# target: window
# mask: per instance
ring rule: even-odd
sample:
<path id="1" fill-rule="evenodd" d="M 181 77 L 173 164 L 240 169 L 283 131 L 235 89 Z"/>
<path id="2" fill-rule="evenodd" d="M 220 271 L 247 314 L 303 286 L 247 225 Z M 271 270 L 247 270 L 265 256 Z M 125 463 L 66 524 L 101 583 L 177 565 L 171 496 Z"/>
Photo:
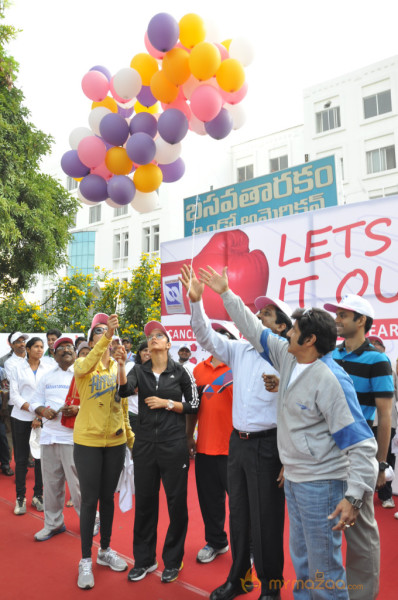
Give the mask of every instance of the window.
<path id="1" fill-rule="evenodd" d="M 113 252 L 113 259 L 116 260 L 121 259 L 128 258 L 129 250 L 129 231 L 124 231 L 114 235 Z"/>
<path id="2" fill-rule="evenodd" d="M 367 173 L 370 174 L 388 170 L 395 169 L 396 167 L 395 146 L 391 145 L 386 147 L 366 152 Z"/>
<path id="3" fill-rule="evenodd" d="M 316 113 L 316 132 L 319 133 L 331 130 L 337 128 L 341 126 L 340 115 L 340 107 L 335 107 L 333 108 L 329 108 L 325 110 Z"/>
<path id="4" fill-rule="evenodd" d="M 158 253 L 160 245 L 159 242 L 159 225 L 148 226 L 143 228 L 143 253 L 147 253 L 150 254 L 154 253 Z"/>
<path id="5" fill-rule="evenodd" d="M 78 182 L 73 178 L 69 176 L 67 178 L 67 184 L 66 186 L 68 191 L 72 191 L 78 188 Z"/>
<path id="6" fill-rule="evenodd" d="M 364 118 L 367 119 L 382 114 L 392 111 L 391 94 L 391 90 L 386 91 L 363 98 L 364 114 Z"/>
<path id="7" fill-rule="evenodd" d="M 101 205 L 99 202 L 98 204 L 89 208 L 89 224 L 92 224 L 101 221 Z"/>
<path id="8" fill-rule="evenodd" d="M 238 167 L 237 171 L 237 175 L 238 183 L 248 180 L 253 178 L 253 164 L 249 164 L 251 165 L 241 166 L 243 167 Z"/>
<path id="9" fill-rule="evenodd" d="M 114 217 L 117 217 L 128 214 L 128 205 L 124 205 L 116 208 L 114 208 Z"/>
<path id="10" fill-rule="evenodd" d="M 288 168 L 288 155 L 284 155 L 279 157 L 273 158 L 270 159 L 270 173 L 282 170 Z"/>
<path id="11" fill-rule="evenodd" d="M 77 270 L 81 271 L 85 275 L 94 273 L 95 245 L 95 232 L 89 232 L 78 232 L 73 235 L 69 247 L 69 261 L 70 265 L 69 270 L 69 275 L 73 274 L 73 272 Z"/>

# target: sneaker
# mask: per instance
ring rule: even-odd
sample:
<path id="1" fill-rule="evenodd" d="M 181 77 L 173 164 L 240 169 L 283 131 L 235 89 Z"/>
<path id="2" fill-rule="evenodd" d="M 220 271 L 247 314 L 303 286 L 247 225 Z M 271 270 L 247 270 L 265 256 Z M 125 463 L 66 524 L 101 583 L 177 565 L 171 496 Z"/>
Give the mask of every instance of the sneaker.
<path id="1" fill-rule="evenodd" d="M 395 503 L 393 499 L 394 498 L 390 498 L 382 502 L 382 507 L 385 508 L 393 508 L 395 507 Z"/>
<path id="2" fill-rule="evenodd" d="M 217 556 L 217 555 L 226 553 L 229 549 L 228 545 L 220 549 L 216 549 L 207 544 L 198 552 L 196 559 L 198 563 L 208 563 L 214 560 Z"/>
<path id="3" fill-rule="evenodd" d="M 62 533 L 66 531 L 66 528 L 64 524 L 62 526 L 56 529 L 50 530 L 45 527 L 34 535 L 35 540 L 40 542 L 49 540 L 50 539 L 56 535 Z"/>
<path id="4" fill-rule="evenodd" d="M 17 497 L 17 498 L 14 510 L 14 514 L 17 515 L 22 515 L 26 513 L 26 498 L 21 497 Z"/>
<path id="5" fill-rule="evenodd" d="M 3 466 L 1 469 L 2 473 L 7 476 L 13 476 L 14 474 L 14 472 L 9 465 L 7 466 Z"/>
<path id="6" fill-rule="evenodd" d="M 77 584 L 79 588 L 84 589 L 90 589 L 94 587 L 94 579 L 92 571 L 92 559 L 81 559 L 79 563 L 79 572 Z"/>
<path id="7" fill-rule="evenodd" d="M 394 518 L 398 519 L 398 513 L 397 511 L 394 515 Z"/>
<path id="8" fill-rule="evenodd" d="M 159 563 L 155 562 L 152 566 L 146 567 L 134 567 L 129 571 L 128 576 L 128 581 L 138 581 L 144 579 L 147 573 L 149 573 L 154 572 L 157 568 Z"/>
<path id="9" fill-rule="evenodd" d="M 107 550 L 98 549 L 97 564 L 105 566 L 109 566 L 112 570 L 117 571 L 125 571 L 128 567 L 127 563 L 121 558 L 118 555 L 115 551 L 108 547 Z"/>
<path id="10" fill-rule="evenodd" d="M 96 514 L 94 527 L 93 532 L 93 537 L 97 535 L 99 535 L 98 534 L 100 530 L 100 520 L 99 513 L 97 510 Z"/>
<path id="11" fill-rule="evenodd" d="M 174 568 L 165 568 L 162 574 L 161 578 L 161 582 L 166 583 L 170 583 L 174 581 L 178 578 L 179 571 L 181 571 L 183 567 L 183 561 L 178 569 L 178 567 Z"/>
<path id="12" fill-rule="evenodd" d="M 38 512 L 42 512 L 44 511 L 43 498 L 42 496 L 34 496 L 32 499 L 32 505 Z"/>

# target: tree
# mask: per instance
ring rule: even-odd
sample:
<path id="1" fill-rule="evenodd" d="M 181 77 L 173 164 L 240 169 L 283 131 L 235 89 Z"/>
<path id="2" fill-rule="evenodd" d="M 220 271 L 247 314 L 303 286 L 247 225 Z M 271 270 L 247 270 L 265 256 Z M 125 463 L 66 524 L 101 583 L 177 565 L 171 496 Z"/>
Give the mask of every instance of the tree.
<path id="1" fill-rule="evenodd" d="M 68 194 L 64 187 L 53 178 L 39 171 L 40 160 L 49 152 L 53 138 L 34 127 L 29 121 L 29 111 L 23 104 L 24 98 L 22 92 L 14 84 L 18 70 L 18 65 L 13 58 L 7 55 L 5 45 L 18 34 L 13 27 L 2 23 L 4 16 L 0 11 L 0 224 L 0 293 L 10 293 L 25 290 L 33 283 L 37 274 L 51 274 L 67 262 L 67 252 L 69 237 L 68 228 L 72 226 L 77 207 L 77 200 Z"/>

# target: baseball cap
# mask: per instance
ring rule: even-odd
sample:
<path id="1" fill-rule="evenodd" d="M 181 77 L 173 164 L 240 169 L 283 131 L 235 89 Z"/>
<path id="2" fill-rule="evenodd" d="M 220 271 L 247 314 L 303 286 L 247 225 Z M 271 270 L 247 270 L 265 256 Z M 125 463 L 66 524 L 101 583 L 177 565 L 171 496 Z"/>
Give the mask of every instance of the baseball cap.
<path id="1" fill-rule="evenodd" d="M 18 340 L 18 339 L 22 337 L 25 341 L 29 339 L 29 335 L 23 333 L 18 331 L 19 332 L 16 332 L 11 336 L 10 341 L 11 344 Z"/>
<path id="2" fill-rule="evenodd" d="M 260 296 L 255 299 L 254 303 L 258 311 L 259 311 L 268 305 L 276 306 L 291 319 L 292 311 L 288 304 L 281 300 L 277 299 L 276 300 L 270 297 Z"/>
<path id="3" fill-rule="evenodd" d="M 178 352 L 182 350 L 182 349 L 186 349 L 190 351 L 190 349 L 188 345 L 186 344 L 181 344 L 179 347 Z"/>
<path id="4" fill-rule="evenodd" d="M 91 348 L 88 342 L 81 342 L 78 347 L 76 351 L 78 356 L 80 352 L 82 349 L 87 348 L 91 350 Z"/>
<path id="5" fill-rule="evenodd" d="M 56 340 L 53 347 L 55 352 L 58 347 L 59 346 L 64 343 L 69 343 L 73 346 L 74 346 L 74 342 L 73 341 L 70 337 L 62 336 Z M 80 346 L 79 347 L 80 349 Z"/>
<path id="6" fill-rule="evenodd" d="M 223 329 L 229 332 L 236 340 L 240 340 L 240 335 L 239 331 L 235 325 L 233 323 L 226 321 L 220 322 L 222 321 L 212 321 L 211 324 L 212 328 L 215 330 Z"/>
<path id="7" fill-rule="evenodd" d="M 371 335 L 366 338 L 367 339 L 372 343 L 375 342 L 379 344 L 384 348 L 385 348 L 385 345 L 383 340 L 378 336 L 375 335 Z"/>
<path id="8" fill-rule="evenodd" d="M 97 325 L 101 323 L 102 324 L 107 324 L 109 316 L 107 314 L 103 313 L 96 313 L 98 314 L 94 315 L 91 325 L 91 330 Z"/>
<path id="9" fill-rule="evenodd" d="M 348 310 L 374 319 L 374 310 L 370 303 L 366 299 L 361 296 L 353 294 L 346 294 L 339 303 L 334 304 L 332 303 L 328 303 L 324 304 L 324 309 L 330 312 L 337 312 L 337 310 L 342 309 Z"/>
<path id="10" fill-rule="evenodd" d="M 167 331 L 161 323 L 157 321 L 150 321 L 145 325 L 144 329 L 144 333 L 147 338 L 150 335 L 153 330 L 158 329 L 164 333 L 167 337 L 169 339 L 170 337 Z"/>

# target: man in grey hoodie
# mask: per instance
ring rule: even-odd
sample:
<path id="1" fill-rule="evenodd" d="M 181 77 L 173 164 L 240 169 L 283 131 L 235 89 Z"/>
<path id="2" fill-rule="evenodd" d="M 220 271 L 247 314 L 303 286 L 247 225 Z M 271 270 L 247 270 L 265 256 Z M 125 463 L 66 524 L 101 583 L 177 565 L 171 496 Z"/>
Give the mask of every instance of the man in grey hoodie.
<path id="1" fill-rule="evenodd" d="M 297 578 L 294 587 L 295 599 L 348 599 L 347 584 L 341 554 L 341 531 L 354 526 L 364 495 L 373 493 L 377 476 L 376 443 L 360 409 L 351 380 L 333 360 L 330 354 L 336 343 L 336 327 L 330 315 L 321 309 L 297 310 L 292 316 L 295 321 L 286 341 L 271 333 L 229 288 L 226 268 L 221 276 L 209 266 L 209 270 L 200 269 L 200 280 L 221 295 L 227 311 L 241 332 L 265 359 L 269 360 L 280 374 L 278 413 L 277 417 L 279 454 L 285 469 L 285 491 L 290 520 L 290 551 Z"/>

